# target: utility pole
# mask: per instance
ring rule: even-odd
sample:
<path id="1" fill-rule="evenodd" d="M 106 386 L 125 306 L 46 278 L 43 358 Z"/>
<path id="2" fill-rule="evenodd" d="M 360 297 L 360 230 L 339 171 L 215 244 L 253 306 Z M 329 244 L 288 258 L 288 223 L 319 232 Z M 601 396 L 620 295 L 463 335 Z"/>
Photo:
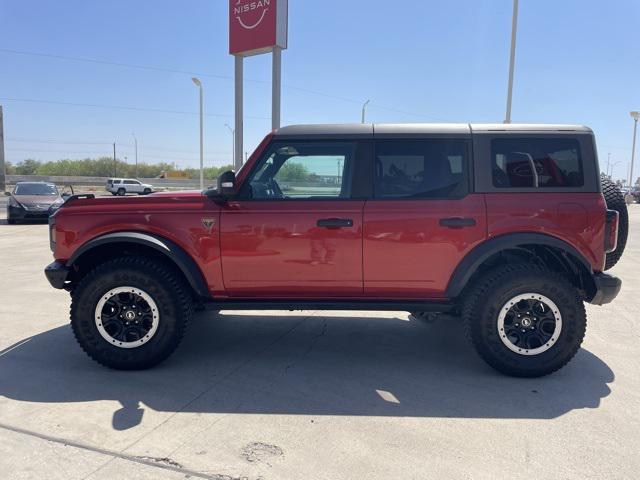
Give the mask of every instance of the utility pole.
<path id="1" fill-rule="evenodd" d="M 232 164 L 235 168 L 236 160 L 236 154 L 235 147 L 236 149 L 235 140 L 235 130 L 231 128 L 231 126 L 226 123 L 225 122 L 225 127 L 230 131 L 232 138 Z"/>
<path id="2" fill-rule="evenodd" d="M 508 89 L 506 113 L 504 123 L 506 124 L 511 123 L 512 97 L 513 89 L 514 68 L 515 60 L 517 29 L 518 7 L 518 0 L 514 0 L 513 3 L 512 30 L 511 36 L 510 59 L 509 72 Z"/>
<path id="3" fill-rule="evenodd" d="M 366 112 L 366 108 L 370 102 L 370 100 L 366 100 L 363 105 L 362 107 L 361 118 L 361 123 L 364 124 L 365 122 Z"/>
<path id="4" fill-rule="evenodd" d="M 116 150 L 116 144 L 114 141 L 113 146 L 113 152 L 114 170 L 114 177 L 117 177 L 117 169 Z"/>
<path id="5" fill-rule="evenodd" d="M 4 144 L 3 121 L 3 108 L 0 104 L 0 191 L 4 193 L 6 186 L 6 171 L 4 151 Z"/>
<path id="6" fill-rule="evenodd" d="M 636 111 L 629 112 L 634 121 L 633 139 L 631 161 L 629 175 L 629 187 L 632 188 L 633 186 L 633 174 L 634 164 L 636 145 L 636 139 L 638 119 L 640 118 L 640 112 Z"/>
<path id="7" fill-rule="evenodd" d="M 135 174 L 136 180 L 138 177 L 138 150 L 137 139 L 134 133 L 132 133 L 133 139 L 134 137 L 135 153 Z"/>

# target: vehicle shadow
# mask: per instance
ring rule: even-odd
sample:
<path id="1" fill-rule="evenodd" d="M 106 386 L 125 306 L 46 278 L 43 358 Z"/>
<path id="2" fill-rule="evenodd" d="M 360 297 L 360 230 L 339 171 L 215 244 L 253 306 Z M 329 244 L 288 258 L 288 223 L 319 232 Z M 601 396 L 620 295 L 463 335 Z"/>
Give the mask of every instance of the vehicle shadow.
<path id="1" fill-rule="evenodd" d="M 26 339 L 0 351 L 0 395 L 19 401 L 47 403 L 117 400 L 123 406 L 113 413 L 112 427 L 122 431 L 141 423 L 145 405 L 157 411 L 178 412 L 380 416 L 551 419 L 575 409 L 594 408 L 610 393 L 608 384 L 614 382 L 614 373 L 601 359 L 583 348 L 569 365 L 555 374 L 539 379 L 510 378 L 494 372 L 481 361 L 463 339 L 461 325 L 456 319 L 428 324 L 422 321 L 403 318 L 383 318 L 334 316 L 207 314 L 198 315 L 179 350 L 165 363 L 151 370 L 136 372 L 111 371 L 89 360 L 76 344 L 69 327 L 59 327 Z"/>

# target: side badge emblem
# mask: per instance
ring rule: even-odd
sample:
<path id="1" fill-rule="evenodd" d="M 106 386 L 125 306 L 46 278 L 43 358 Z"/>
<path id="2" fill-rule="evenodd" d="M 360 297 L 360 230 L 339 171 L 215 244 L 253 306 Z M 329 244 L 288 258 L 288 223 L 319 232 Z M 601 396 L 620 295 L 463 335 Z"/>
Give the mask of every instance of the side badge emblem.
<path id="1" fill-rule="evenodd" d="M 211 231 L 216 222 L 216 220 L 211 218 L 202 218 L 202 224 L 205 229 L 209 231 Z"/>

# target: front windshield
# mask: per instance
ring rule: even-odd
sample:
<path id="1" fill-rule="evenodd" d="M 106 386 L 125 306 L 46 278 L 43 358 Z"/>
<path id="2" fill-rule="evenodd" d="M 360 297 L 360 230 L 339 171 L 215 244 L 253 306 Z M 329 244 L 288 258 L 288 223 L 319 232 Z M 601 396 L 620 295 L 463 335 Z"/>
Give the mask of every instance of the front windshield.
<path id="1" fill-rule="evenodd" d="M 17 184 L 14 191 L 14 195 L 36 195 L 47 196 L 58 195 L 57 189 L 54 185 L 50 184 L 32 183 L 26 183 L 24 184 Z"/>

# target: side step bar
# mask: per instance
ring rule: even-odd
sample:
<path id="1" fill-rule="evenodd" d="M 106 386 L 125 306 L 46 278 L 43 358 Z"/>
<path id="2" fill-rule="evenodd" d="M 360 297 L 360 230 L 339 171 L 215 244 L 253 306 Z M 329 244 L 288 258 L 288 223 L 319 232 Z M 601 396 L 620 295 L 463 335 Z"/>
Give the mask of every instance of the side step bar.
<path id="1" fill-rule="evenodd" d="M 209 301 L 203 305 L 208 310 L 325 310 L 351 310 L 374 311 L 414 311 L 443 313 L 451 311 L 455 305 L 447 302 L 420 301 L 410 300 L 406 301 L 354 300 L 288 300 L 234 300 Z"/>

